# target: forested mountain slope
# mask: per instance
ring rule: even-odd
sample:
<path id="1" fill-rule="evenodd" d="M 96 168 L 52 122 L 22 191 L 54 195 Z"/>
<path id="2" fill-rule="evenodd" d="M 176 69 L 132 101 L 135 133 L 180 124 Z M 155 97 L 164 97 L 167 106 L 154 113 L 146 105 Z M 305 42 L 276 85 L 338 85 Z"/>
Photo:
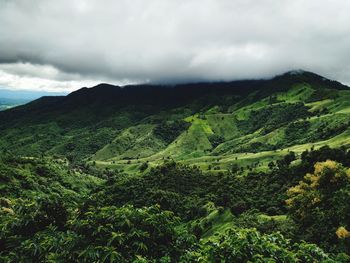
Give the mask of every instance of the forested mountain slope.
<path id="1" fill-rule="evenodd" d="M 104 84 L 88 89 L 84 88 L 63 97 L 43 97 L 26 105 L 0 113 L 0 149 L 24 156 L 39 156 L 45 154 L 63 156 L 74 162 L 90 162 L 96 165 L 121 169 L 127 172 L 136 172 L 145 163 L 154 166 L 169 158 L 189 164 L 195 164 L 206 170 L 228 170 L 239 161 L 239 166 L 267 169 L 267 163 L 291 151 L 299 153 L 312 147 L 316 148 L 326 144 L 332 146 L 347 146 L 349 137 L 350 91 L 348 87 L 310 72 L 300 71 L 293 71 L 269 80 L 257 80 L 220 83 L 204 83 L 170 86 L 142 85 L 121 87 Z"/>
<path id="2" fill-rule="evenodd" d="M 350 88 L 310 72 L 293 71 L 269 80 L 255 80 L 224 83 L 205 83 L 171 86 L 144 85 L 120 87 L 103 84 L 89 89 L 84 88 L 66 96 L 44 97 L 30 103 L 0 113 L 0 262 L 185 262 L 308 262 L 350 262 L 350 150 Z"/>

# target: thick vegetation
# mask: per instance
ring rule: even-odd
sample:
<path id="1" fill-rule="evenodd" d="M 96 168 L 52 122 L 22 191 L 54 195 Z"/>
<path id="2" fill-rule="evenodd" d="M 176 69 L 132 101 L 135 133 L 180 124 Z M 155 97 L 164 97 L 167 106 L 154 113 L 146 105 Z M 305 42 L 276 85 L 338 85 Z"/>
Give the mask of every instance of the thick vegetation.
<path id="1" fill-rule="evenodd" d="M 6 190 L 1 198 L 0 226 L 2 230 L 0 236 L 0 258 L 6 262 L 202 262 L 271 262 L 347 262 L 349 250 L 348 218 L 350 206 L 347 199 L 350 194 L 348 187 L 349 173 L 345 167 L 349 165 L 349 153 L 345 150 L 325 147 L 319 150 L 304 152 L 299 163 L 293 164 L 296 156 L 292 153 L 270 165 L 271 170 L 265 173 L 252 173 L 242 178 L 238 173 L 204 173 L 200 170 L 170 161 L 141 175 L 132 176 L 110 171 L 101 172 L 82 167 L 70 170 L 62 160 L 46 159 L 23 159 L 8 156 L 1 161 L 2 189 Z M 29 183 L 31 177 L 37 178 L 38 186 L 35 182 Z M 20 178 L 26 186 L 17 187 Z M 46 187 L 40 187 L 40 180 L 45 180 Z M 337 161 L 327 160 L 330 155 Z M 75 181 L 74 176 L 79 176 L 79 182 Z M 299 241 L 306 239 L 309 243 Z"/>
<path id="2" fill-rule="evenodd" d="M 124 88 L 102 85 L 92 89 L 82 89 L 65 97 L 43 98 L 24 106 L 0 113 L 0 262 L 236 262 L 350 262 L 350 172 L 349 131 L 350 92 L 347 87 L 314 74 L 306 72 L 279 76 L 271 80 L 184 85 L 172 87 L 148 86 L 133 86 Z"/>

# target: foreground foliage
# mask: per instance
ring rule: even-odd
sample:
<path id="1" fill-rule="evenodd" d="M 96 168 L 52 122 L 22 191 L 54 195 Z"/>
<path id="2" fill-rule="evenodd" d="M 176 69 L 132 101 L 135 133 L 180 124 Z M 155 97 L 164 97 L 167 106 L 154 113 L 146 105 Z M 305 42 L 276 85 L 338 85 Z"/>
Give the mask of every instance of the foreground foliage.
<path id="1" fill-rule="evenodd" d="M 253 173 L 243 177 L 236 173 L 204 173 L 200 170 L 170 161 L 159 167 L 150 169 L 142 175 L 130 176 L 111 171 L 99 172 L 86 167 L 69 167 L 65 160 L 45 159 L 26 159 L 3 155 L 0 163 L 1 187 L 4 191 L 0 200 L 0 261 L 9 262 L 348 262 L 349 244 L 349 190 L 348 152 L 344 149 L 333 149 L 325 147 L 319 150 L 303 152 L 300 162 L 293 163 L 295 156 L 291 153 L 270 166 L 271 170 L 267 173 Z M 17 187 L 19 183 L 25 183 L 27 187 Z M 337 161 L 327 160 L 330 155 Z"/>

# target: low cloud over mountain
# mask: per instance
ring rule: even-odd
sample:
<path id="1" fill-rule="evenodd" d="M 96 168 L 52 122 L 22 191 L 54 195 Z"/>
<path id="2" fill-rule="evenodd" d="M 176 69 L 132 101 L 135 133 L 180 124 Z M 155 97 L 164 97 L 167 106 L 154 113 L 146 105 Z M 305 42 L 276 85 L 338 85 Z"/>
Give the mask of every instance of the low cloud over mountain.
<path id="1" fill-rule="evenodd" d="M 288 70 L 301 68 L 314 71 L 331 78 L 350 84 L 350 50 L 350 17 L 348 13 L 350 2 L 342 0 L 309 1 L 295 0 L 282 1 L 274 0 L 253 1 L 249 0 L 191 0 L 182 2 L 170 0 L 125 1 L 69 0 L 54 1 L 34 0 L 0 0 L 0 87 L 69 91 L 84 86 L 90 86 L 100 82 L 112 82 L 118 84 L 149 82 L 175 83 L 192 81 L 227 80 L 268 77 Z"/>

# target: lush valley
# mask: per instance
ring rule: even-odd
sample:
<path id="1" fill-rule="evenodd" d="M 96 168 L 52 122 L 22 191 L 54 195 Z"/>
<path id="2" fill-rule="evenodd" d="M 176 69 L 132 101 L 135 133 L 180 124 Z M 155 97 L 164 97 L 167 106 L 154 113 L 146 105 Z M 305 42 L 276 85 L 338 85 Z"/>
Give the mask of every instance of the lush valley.
<path id="1" fill-rule="evenodd" d="M 350 256 L 350 152 L 350 88 L 312 73 L 296 71 L 267 80 L 256 80 L 216 83 L 204 83 L 169 86 L 145 85 L 120 87 L 102 84 L 90 89 L 84 88 L 65 96 L 45 97 L 0 113 L 0 208 L 0 261 L 9 262 L 350 262 Z"/>

